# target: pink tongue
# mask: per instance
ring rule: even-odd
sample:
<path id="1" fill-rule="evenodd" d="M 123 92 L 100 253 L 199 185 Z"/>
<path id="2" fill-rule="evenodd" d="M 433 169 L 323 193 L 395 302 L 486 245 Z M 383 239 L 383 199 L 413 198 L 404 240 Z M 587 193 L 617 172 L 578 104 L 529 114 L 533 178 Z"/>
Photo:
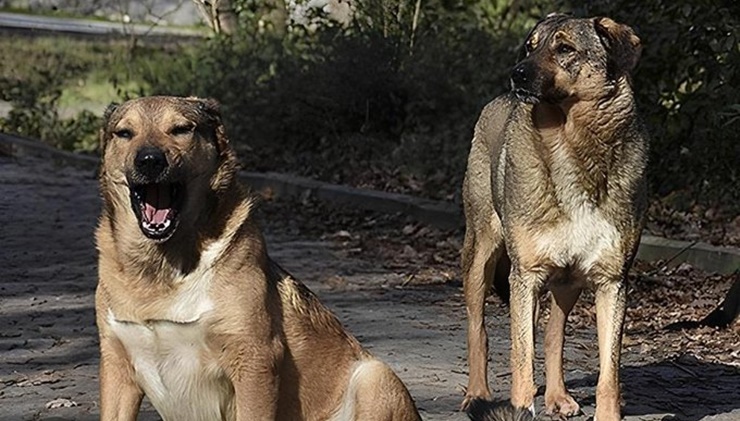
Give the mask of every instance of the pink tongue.
<path id="1" fill-rule="evenodd" d="M 147 187 L 146 197 L 144 205 L 144 216 L 147 221 L 152 224 L 162 224 L 166 219 L 170 210 L 170 195 L 168 186 L 160 189 L 158 185 L 151 185 Z"/>
<path id="2" fill-rule="evenodd" d="M 147 203 L 145 206 L 145 217 L 148 222 L 152 224 L 160 224 L 164 223 L 169 212 L 169 209 L 157 209 Z"/>

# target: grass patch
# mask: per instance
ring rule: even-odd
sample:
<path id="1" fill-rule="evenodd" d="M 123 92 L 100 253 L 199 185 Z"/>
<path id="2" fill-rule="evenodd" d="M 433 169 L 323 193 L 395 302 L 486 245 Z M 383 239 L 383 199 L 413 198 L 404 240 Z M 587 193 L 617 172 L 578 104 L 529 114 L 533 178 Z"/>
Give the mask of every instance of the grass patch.
<path id="1" fill-rule="evenodd" d="M 70 85 L 66 86 L 62 91 L 58 103 L 60 114 L 66 117 L 71 117 L 75 114 L 84 110 L 87 110 L 96 114 L 101 114 L 109 103 L 123 101 L 128 93 L 141 91 L 147 88 L 146 84 L 135 80 L 130 80 L 123 82 L 114 82 L 109 79 L 103 78 L 95 74 L 89 74 L 84 78 L 80 78 L 75 81 L 71 81 Z"/>
<path id="2" fill-rule="evenodd" d="M 150 70 L 150 63 L 146 60 L 165 61 L 173 52 L 170 47 L 138 47 L 132 51 L 127 40 L 86 40 L 68 37 L 0 37 L 0 55 L 11 59 L 0 62 L 0 78 L 29 83 L 46 78 L 61 82 L 56 88 L 62 92 L 59 102 L 61 106 L 74 108 L 87 104 L 96 107 L 124 99 L 131 93 L 148 89 L 143 75 Z"/>
<path id="3" fill-rule="evenodd" d="M 97 148 L 96 133 L 100 123 L 99 116 L 109 103 L 122 101 L 130 97 L 148 94 L 150 89 L 146 76 L 165 68 L 185 47 L 174 45 L 138 45 L 133 49 L 129 40 L 115 40 L 83 39 L 63 36 L 45 37 L 8 36 L 0 38 L 0 55 L 7 59 L 0 62 L 0 100 L 10 103 L 12 108 L 6 115 L 0 117 L 0 130 L 41 139 L 55 146 L 70 150 L 90 151 Z"/>

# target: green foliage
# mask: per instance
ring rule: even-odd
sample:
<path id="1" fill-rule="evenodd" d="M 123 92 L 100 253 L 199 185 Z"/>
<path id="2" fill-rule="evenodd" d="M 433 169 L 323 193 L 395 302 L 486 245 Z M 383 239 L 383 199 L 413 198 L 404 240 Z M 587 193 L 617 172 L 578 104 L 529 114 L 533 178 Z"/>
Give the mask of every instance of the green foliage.
<path id="1" fill-rule="evenodd" d="M 415 17 L 413 1 L 369 1 L 358 4 L 358 18 L 346 29 L 330 23 L 313 30 L 293 26 L 283 34 L 247 27 L 235 36 L 214 38 L 191 60 L 183 60 L 182 70 L 167 75 L 157 74 L 148 80 L 154 91 L 215 97 L 221 101 L 226 122 L 232 137 L 247 151 L 240 155 L 251 170 L 275 170 L 295 172 L 337 182 L 376 184 L 371 179 L 377 173 L 390 175 L 407 174 L 412 178 L 426 181 L 404 187 L 422 188 L 427 195 L 440 195 L 439 185 L 431 180 L 438 179 L 447 183 L 441 195 L 447 196 L 460 185 L 473 124 L 482 106 L 507 88 L 508 73 L 520 35 L 503 32 L 495 36 L 481 28 L 476 10 L 430 2 Z M 240 17 L 243 26 L 250 21 Z"/>
<path id="2" fill-rule="evenodd" d="M 0 100 L 9 102 L 12 108 L 5 117 L 0 117 L 0 130 L 25 136 L 47 140 L 55 146 L 67 149 L 87 149 L 95 142 L 94 138 L 99 126 L 99 119 L 90 112 L 82 113 L 76 118 L 61 118 L 58 111 L 58 104 L 65 81 L 77 73 L 87 70 L 87 64 L 60 53 L 39 55 L 35 61 L 40 66 L 27 73 L 4 73 L 0 78 Z"/>
<path id="3" fill-rule="evenodd" d="M 736 141 L 740 125 L 740 55 L 739 38 L 740 3 L 685 0 L 596 0 L 578 4 L 564 0 L 531 0 L 516 2 L 501 0 L 357 0 L 354 20 L 347 28 L 327 20 L 308 28 L 289 24 L 282 0 L 235 0 L 240 28 L 235 35 L 213 37 L 192 50 L 155 51 L 144 47 L 122 53 L 108 45 L 93 54 L 69 48 L 55 55 L 42 45 L 20 53 L 33 59 L 16 62 L 14 72 L 0 72 L 0 94 L 15 107 L 1 123 L 2 129 L 45 138 L 65 148 L 94 149 L 94 140 L 85 140 L 97 122 L 92 115 L 77 116 L 72 122 L 61 119 L 57 111 L 60 95 L 80 73 L 94 74 L 127 88 L 119 93 L 120 98 L 146 94 L 198 95 L 219 98 L 227 127 L 249 169 L 292 172 L 328 180 L 384 189 L 409 191 L 437 198 L 457 198 L 474 123 L 484 104 L 508 88 L 508 75 L 527 30 L 541 17 L 553 11 L 572 12 L 578 16 L 605 15 L 634 27 L 645 45 L 634 80 L 640 108 L 653 133 L 650 174 L 654 192 L 661 196 L 678 190 L 695 202 L 722 202 L 740 205 L 740 142 Z"/>
<path id="4" fill-rule="evenodd" d="M 171 62 L 179 49 L 139 47 L 133 49 L 123 41 L 83 41 L 59 36 L 51 38 L 32 38 L 7 36 L 0 38 L 0 55 L 11 58 L 0 63 L 0 100 L 9 103 L 11 108 L 5 116 L 0 117 L 0 131 L 8 132 L 41 139 L 52 145 L 68 150 L 91 152 L 97 149 L 97 132 L 100 126 L 100 112 L 112 101 L 119 101 L 133 95 L 143 95 L 149 91 L 140 74 L 167 71 L 163 64 Z"/>
<path id="5" fill-rule="evenodd" d="M 634 80 L 641 110 L 653 133 L 650 174 L 654 191 L 659 195 L 683 189 L 701 201 L 740 201 L 739 147 L 735 137 L 740 125 L 738 24 L 740 5 L 688 0 L 643 2 L 635 0 L 597 0 L 573 7 L 568 1 L 532 1 L 520 2 L 465 0 L 365 0 L 357 3 L 356 19 L 347 29 L 329 24 L 310 31 L 290 26 L 287 31 L 274 31 L 260 19 L 271 12 L 258 8 L 253 0 L 240 2 L 242 32 L 231 38 L 213 40 L 169 82 L 152 84 L 165 92 L 192 93 L 220 98 L 233 137 L 247 146 L 246 165 L 251 169 L 291 171 L 329 180 L 389 188 L 375 183 L 374 173 L 398 178 L 401 173 L 414 182 L 392 188 L 417 190 L 434 197 L 453 197 L 460 185 L 473 124 L 484 103 L 507 89 L 509 68 L 514 64 L 517 48 L 529 28 L 539 18 L 553 11 L 570 11 L 579 16 L 605 15 L 634 27 L 644 42 L 644 52 Z"/>

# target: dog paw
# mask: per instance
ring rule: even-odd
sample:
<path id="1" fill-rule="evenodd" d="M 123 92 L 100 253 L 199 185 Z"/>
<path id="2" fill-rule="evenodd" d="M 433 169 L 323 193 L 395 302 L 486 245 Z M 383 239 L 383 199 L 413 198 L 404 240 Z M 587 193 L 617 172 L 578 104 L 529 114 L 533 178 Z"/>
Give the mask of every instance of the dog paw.
<path id="1" fill-rule="evenodd" d="M 601 411 L 598 406 L 594 415 L 593 421 L 619 421 L 622 419 L 619 411 L 613 412 L 615 411 Z"/>
<path id="2" fill-rule="evenodd" d="M 546 394 L 545 399 L 546 414 L 553 417 L 571 417 L 580 414 L 580 407 L 577 402 L 573 399 L 571 395 L 564 391 L 563 393 L 550 395 Z"/>
<path id="3" fill-rule="evenodd" d="M 460 411 L 464 412 L 468 411 L 472 402 L 476 400 L 489 401 L 491 400 L 491 395 L 486 393 L 478 394 L 466 393 L 460 408 Z"/>

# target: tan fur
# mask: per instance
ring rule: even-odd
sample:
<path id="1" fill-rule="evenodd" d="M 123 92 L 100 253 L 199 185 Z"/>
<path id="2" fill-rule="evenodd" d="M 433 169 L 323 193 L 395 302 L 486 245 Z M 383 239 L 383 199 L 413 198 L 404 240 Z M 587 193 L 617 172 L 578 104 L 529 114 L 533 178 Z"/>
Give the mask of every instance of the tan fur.
<path id="1" fill-rule="evenodd" d="M 235 180 L 237 163 L 233 148 L 228 143 L 215 102 L 196 98 L 150 97 L 130 101 L 107 111 L 101 139 L 104 150 L 100 178 L 103 209 L 96 235 L 99 254 L 99 282 L 96 294 L 96 311 L 101 351 L 101 420 L 135 420 L 142 397 L 146 394 L 165 420 L 400 420 L 420 420 L 408 391 L 387 365 L 371 357 L 307 288 L 269 259 L 261 234 L 252 217 L 253 201 L 245 189 Z M 140 148 L 153 147 L 163 151 L 169 165 L 162 178 L 166 183 L 182 183 L 186 192 L 179 214 L 179 225 L 168 240 L 154 241 L 143 234 L 130 199 L 134 160 Z"/>
<path id="2" fill-rule="evenodd" d="M 636 113 L 629 73 L 637 63 L 640 50 L 639 41 L 630 28 L 606 18 L 576 19 L 554 14 L 537 24 L 525 43 L 525 54 L 512 73 L 512 92 L 495 99 L 483 110 L 475 130 L 463 190 L 467 226 L 462 255 L 464 287 L 468 317 L 468 353 L 470 376 L 464 406 L 476 398 L 491 398 L 487 382 L 487 339 L 484 322 L 484 298 L 491 285 L 503 285 L 493 274 L 501 256 L 508 255 L 512 263 L 508 285 L 511 294 L 512 376 L 511 403 L 516 407 L 532 407 L 536 390 L 533 373 L 534 330 L 539 292 L 547 288 L 553 293 L 551 319 L 545 333 L 546 412 L 567 417 L 579 413 L 579 407 L 564 387 L 562 367 L 562 351 L 565 320 L 584 287 L 596 290 L 600 360 L 600 375 L 597 390 L 596 421 L 620 420 L 618 371 L 625 304 L 625 278 L 639 240 L 646 200 L 645 172 L 648 137 Z"/>

